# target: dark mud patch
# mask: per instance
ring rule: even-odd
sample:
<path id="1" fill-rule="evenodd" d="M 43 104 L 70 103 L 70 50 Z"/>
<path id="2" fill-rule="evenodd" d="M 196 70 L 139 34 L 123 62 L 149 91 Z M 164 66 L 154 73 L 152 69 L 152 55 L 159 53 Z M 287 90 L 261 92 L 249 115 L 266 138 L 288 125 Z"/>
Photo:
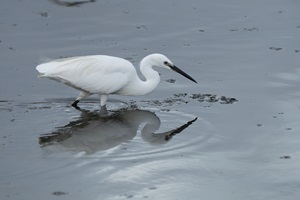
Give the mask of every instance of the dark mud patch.
<path id="1" fill-rule="evenodd" d="M 191 102 L 208 103 L 232 104 L 237 102 L 238 100 L 235 98 L 231 97 L 221 96 L 214 94 L 203 94 L 199 93 L 197 94 L 177 93 L 179 94 L 175 94 L 171 97 L 167 98 L 163 100 L 141 101 L 143 102 L 147 102 L 149 105 L 158 106 L 170 106 L 174 105 L 187 104 Z M 206 105 L 205 105 L 206 107 L 208 106 Z"/>
<path id="2" fill-rule="evenodd" d="M 285 155 L 286 156 L 281 156 L 280 159 L 291 159 L 291 156 Z"/>
<path id="3" fill-rule="evenodd" d="M 279 47 L 271 47 L 268 49 L 275 51 L 280 51 L 284 49 L 280 47 Z"/>
<path id="4" fill-rule="evenodd" d="M 176 81 L 176 79 L 167 79 L 166 82 L 171 83 L 175 83 Z"/>
<path id="5" fill-rule="evenodd" d="M 12 105 L 13 101 L 7 100 L 0 100 L 0 112 L 11 112 L 13 111 L 13 107 Z"/>
<path id="6" fill-rule="evenodd" d="M 190 99 L 197 100 L 199 102 L 208 102 L 212 103 L 214 102 L 218 102 L 222 104 L 232 104 L 238 101 L 236 98 L 228 97 L 224 96 L 220 96 L 213 94 L 202 94 L 198 93 L 200 94 L 193 94 L 190 96 L 189 97 Z"/>
<path id="7" fill-rule="evenodd" d="M 249 32 L 254 31 L 259 31 L 259 28 L 255 27 L 250 27 L 252 28 L 245 28 L 242 30 L 247 31 L 251 31 Z"/>
<path id="8" fill-rule="evenodd" d="M 255 27 L 251 27 L 249 28 L 245 28 L 241 29 L 237 28 L 230 29 L 229 31 L 233 32 L 240 31 L 250 32 L 255 31 L 259 31 L 259 28 Z"/>
<path id="9" fill-rule="evenodd" d="M 51 2 L 57 5 L 61 6 L 70 7 L 75 7 L 73 6 L 77 7 L 83 4 L 96 2 L 96 0 L 92 0 L 80 1 L 75 1 L 71 2 L 56 0 L 48 0 Z"/>
<path id="10" fill-rule="evenodd" d="M 52 193 L 54 196 L 59 196 L 65 195 L 69 194 L 66 192 L 60 191 L 56 191 Z"/>

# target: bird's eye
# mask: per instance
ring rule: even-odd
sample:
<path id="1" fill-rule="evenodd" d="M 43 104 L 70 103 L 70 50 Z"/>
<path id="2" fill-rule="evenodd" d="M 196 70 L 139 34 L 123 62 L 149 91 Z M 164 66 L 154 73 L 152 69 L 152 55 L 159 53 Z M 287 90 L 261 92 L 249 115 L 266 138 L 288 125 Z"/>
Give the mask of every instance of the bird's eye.
<path id="1" fill-rule="evenodd" d="M 170 64 L 166 61 L 164 61 L 164 64 L 166 65 Z"/>

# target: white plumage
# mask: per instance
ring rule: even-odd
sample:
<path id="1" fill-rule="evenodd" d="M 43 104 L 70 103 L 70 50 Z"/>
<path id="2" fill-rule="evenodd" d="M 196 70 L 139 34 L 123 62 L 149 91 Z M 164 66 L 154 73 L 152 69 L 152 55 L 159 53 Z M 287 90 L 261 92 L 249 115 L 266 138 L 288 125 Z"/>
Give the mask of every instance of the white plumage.
<path id="1" fill-rule="evenodd" d="M 36 67 L 37 71 L 40 73 L 39 77 L 46 77 L 65 84 L 81 91 L 75 102 L 71 105 L 78 109 L 77 103 L 81 100 L 93 94 L 97 94 L 101 95 L 101 106 L 105 106 L 108 94 L 133 95 L 144 95 L 153 91 L 159 83 L 160 79 L 158 72 L 152 69 L 153 66 L 163 67 L 161 68 L 171 69 L 181 74 L 192 81 L 196 82 L 193 78 L 188 75 L 175 66 L 167 57 L 161 54 L 150 54 L 143 59 L 140 64 L 140 70 L 146 80 L 142 81 L 138 76 L 135 67 L 128 61 L 124 59 L 116 57 L 103 55 L 97 55 L 74 57 L 55 60 L 41 64 Z"/>

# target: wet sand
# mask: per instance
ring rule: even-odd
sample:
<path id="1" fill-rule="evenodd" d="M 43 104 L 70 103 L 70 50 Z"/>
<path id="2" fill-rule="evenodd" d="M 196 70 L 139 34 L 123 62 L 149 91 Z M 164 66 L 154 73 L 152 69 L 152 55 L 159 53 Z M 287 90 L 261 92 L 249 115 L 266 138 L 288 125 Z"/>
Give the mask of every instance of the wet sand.
<path id="1" fill-rule="evenodd" d="M 300 195 L 299 149 L 300 114 L 299 87 L 300 73 L 299 68 L 300 54 L 300 6 L 297 2 L 276 0 L 254 1 L 179 1 L 52 1 L 3 1 L 0 10 L 0 81 L 0 159 L 0 199 L 9 199 L 188 199 L 274 199 L 296 200 Z M 170 71 L 160 70 L 162 84 L 150 95 L 135 97 L 110 96 L 108 103 L 109 114 L 103 117 L 99 111 L 99 98 L 95 95 L 81 102 L 82 111 L 75 110 L 70 105 L 79 92 L 50 80 L 38 79 L 35 67 L 44 58 L 58 58 L 81 55 L 104 54 L 126 58 L 137 66 L 144 56 L 156 52 L 165 54 L 177 65 L 198 81 L 197 85 Z"/>

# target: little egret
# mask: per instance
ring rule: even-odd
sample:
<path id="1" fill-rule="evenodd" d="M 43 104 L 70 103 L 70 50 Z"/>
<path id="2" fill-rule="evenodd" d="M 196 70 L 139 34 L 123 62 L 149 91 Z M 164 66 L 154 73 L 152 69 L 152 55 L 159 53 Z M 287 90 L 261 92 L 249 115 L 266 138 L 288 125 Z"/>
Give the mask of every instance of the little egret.
<path id="1" fill-rule="evenodd" d="M 128 61 L 124 59 L 116 57 L 104 55 L 95 55 L 75 57 L 65 58 L 52 61 L 38 65 L 36 68 L 39 73 L 39 77 L 46 77 L 65 84 L 74 88 L 80 91 L 79 95 L 72 105 L 75 108 L 80 109 L 77 104 L 82 99 L 88 97 L 93 94 L 100 94 L 100 103 L 101 107 L 106 105 L 107 98 L 109 94 L 130 95 L 144 95 L 153 91 L 158 85 L 160 81 L 159 73 L 151 68 L 155 66 L 172 70 L 180 74 L 194 82 L 197 83 L 193 78 L 174 65 L 165 55 L 159 54 L 151 54 L 142 59 L 140 66 L 140 71 L 146 80 L 144 81 L 138 77 L 135 67 Z"/>

